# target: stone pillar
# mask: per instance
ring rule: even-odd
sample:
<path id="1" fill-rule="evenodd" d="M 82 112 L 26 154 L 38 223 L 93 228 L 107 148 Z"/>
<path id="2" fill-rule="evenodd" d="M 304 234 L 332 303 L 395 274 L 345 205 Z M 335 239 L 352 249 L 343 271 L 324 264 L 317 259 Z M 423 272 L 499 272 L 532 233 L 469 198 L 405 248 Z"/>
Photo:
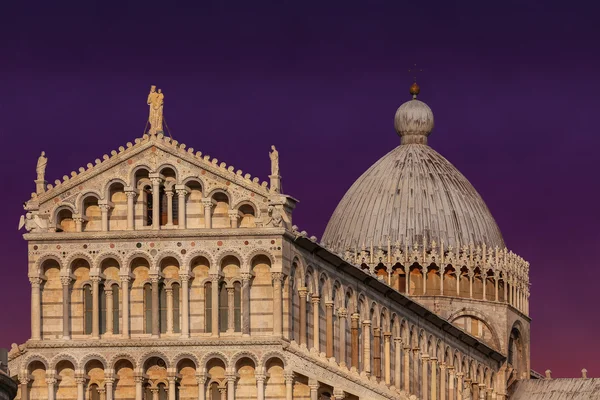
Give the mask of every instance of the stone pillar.
<path id="1" fill-rule="evenodd" d="M 402 341 L 400 337 L 394 337 L 394 355 L 395 359 L 394 372 L 394 385 L 398 390 L 402 390 L 401 383 L 401 374 L 402 370 L 401 365 L 402 364 L 401 353 Z"/>
<path id="2" fill-rule="evenodd" d="M 49 400 L 55 400 L 55 386 L 57 382 L 57 380 L 54 376 L 54 372 L 49 376 L 47 372 L 46 379 L 48 399 Z"/>
<path id="3" fill-rule="evenodd" d="M 63 302 L 63 311 L 62 319 L 63 325 L 63 329 L 62 340 L 70 340 L 70 286 L 71 278 L 68 276 L 61 276 L 60 278 L 62 286 Z"/>
<path id="4" fill-rule="evenodd" d="M 408 267 L 404 267 L 405 269 L 405 295 L 409 296 L 409 288 L 410 272 L 410 268 Z"/>
<path id="5" fill-rule="evenodd" d="M 506 278 L 503 272 L 503 283 L 504 301 L 505 303 L 508 302 L 508 293 L 507 282 Z"/>
<path id="6" fill-rule="evenodd" d="M 104 387 L 100 387 L 102 388 L 98 388 L 98 392 L 99 394 L 100 400 L 106 400 L 106 391 Z"/>
<path id="7" fill-rule="evenodd" d="M 185 274 L 180 274 L 181 286 L 182 317 L 181 336 L 184 338 L 189 338 L 190 335 L 189 330 L 189 275 Z"/>
<path id="8" fill-rule="evenodd" d="M 159 275 L 155 274 L 151 276 L 152 300 L 152 338 L 158 338 L 160 334 L 160 330 L 159 319 L 160 316 L 159 311 Z"/>
<path id="9" fill-rule="evenodd" d="M 373 364 L 372 369 L 373 373 L 377 380 L 381 380 L 381 330 L 378 326 L 373 329 L 373 347 L 372 351 L 373 355 Z"/>
<path id="10" fill-rule="evenodd" d="M 103 232 L 105 232 L 109 230 L 108 221 L 108 213 L 111 207 L 107 204 L 99 204 L 99 207 L 101 211 L 101 228 Z"/>
<path id="11" fill-rule="evenodd" d="M 410 346 L 405 345 L 403 348 L 404 352 L 404 363 L 403 367 L 404 377 L 404 390 L 406 393 L 410 393 L 410 350 L 411 350 Z"/>
<path id="12" fill-rule="evenodd" d="M 371 375 L 371 347 L 370 343 L 371 335 L 371 320 L 364 320 L 363 323 L 362 335 L 363 341 L 363 370 L 367 375 Z"/>
<path id="13" fill-rule="evenodd" d="M 388 387 L 391 383 L 391 338 L 392 332 L 383 332 L 384 340 L 383 350 L 384 366 L 384 380 Z"/>
<path id="14" fill-rule="evenodd" d="M 459 372 L 457 373 L 456 374 L 457 379 L 456 386 L 456 400 L 462 400 L 463 376 L 464 374 L 460 372 Z"/>
<path id="15" fill-rule="evenodd" d="M 228 320 L 227 325 L 228 323 L 227 330 L 225 330 L 229 333 L 233 333 L 235 330 L 234 299 L 234 287 L 227 287 L 228 303 Z"/>
<path id="16" fill-rule="evenodd" d="M 360 315 L 357 313 L 353 313 L 351 316 L 351 366 L 357 370 L 358 370 L 359 366 L 359 323 Z"/>
<path id="17" fill-rule="evenodd" d="M 334 357 L 334 334 L 333 313 L 334 301 L 325 301 L 326 313 L 326 357 L 329 358 Z M 340 336 L 342 333 L 340 330 Z"/>
<path id="18" fill-rule="evenodd" d="M 331 400 L 341 400 L 345 399 L 346 396 L 344 391 L 343 390 L 343 389 L 334 388 L 333 395 L 331 398 Z"/>
<path id="19" fill-rule="evenodd" d="M 167 321 L 166 334 L 172 334 L 173 332 L 173 292 L 172 287 L 167 287 L 165 288 L 166 292 L 167 312 Z"/>
<path id="20" fill-rule="evenodd" d="M 179 189 L 177 190 L 176 190 L 178 197 L 178 225 L 179 229 L 186 229 L 186 199 L 187 191 L 184 189 Z"/>
<path id="21" fill-rule="evenodd" d="M 472 271 L 469 271 L 468 275 L 469 277 L 469 285 L 470 297 L 472 300 L 473 296 L 473 277 L 474 275 Z"/>
<path id="22" fill-rule="evenodd" d="M 487 271 L 485 274 L 484 272 L 480 270 L 480 275 L 482 280 L 483 286 L 483 300 L 487 300 L 486 295 L 487 277 Z"/>
<path id="23" fill-rule="evenodd" d="M 439 395 L 440 400 L 447 400 L 446 391 L 446 382 L 447 378 L 446 367 L 445 363 L 440 363 L 440 367 L 439 365 L 440 371 L 440 397 Z"/>
<path id="24" fill-rule="evenodd" d="M 82 232 L 83 230 L 83 221 L 84 221 L 83 217 L 77 216 L 73 216 L 73 220 L 75 223 L 75 228 L 76 232 Z"/>
<path id="25" fill-rule="evenodd" d="M 99 288 L 99 284 L 101 277 L 97 276 L 91 276 L 90 279 L 92 282 L 92 339 L 99 339 L 99 295 L 100 297 Z"/>
<path id="26" fill-rule="evenodd" d="M 235 374 L 228 374 L 226 375 L 227 383 L 227 400 L 235 400 L 235 384 L 236 378 Z"/>
<path id="27" fill-rule="evenodd" d="M 346 343 L 347 321 L 346 323 L 347 317 L 347 310 L 344 308 L 340 308 L 338 311 L 339 340 L 339 355 L 338 360 L 340 366 L 346 366 Z"/>
<path id="28" fill-rule="evenodd" d="M 431 361 L 431 392 L 430 399 L 432 400 L 436 400 L 438 399 L 437 392 L 437 358 L 433 357 L 430 361 Z"/>
<path id="29" fill-rule="evenodd" d="M 249 289 L 251 274 L 249 273 L 242 273 L 241 276 L 242 280 L 241 293 L 241 297 L 242 301 L 241 303 L 242 319 L 241 317 L 242 332 L 243 336 L 249 336 L 250 332 L 250 296 Z"/>
<path id="30" fill-rule="evenodd" d="M 20 392 L 20 400 L 29 400 L 29 389 L 28 384 L 30 380 L 28 377 L 25 377 L 21 376 L 20 378 L 19 376 Z"/>
<path id="31" fill-rule="evenodd" d="M 135 206 L 134 202 L 135 198 L 137 195 L 136 191 L 133 190 L 129 190 L 125 192 L 127 197 L 127 229 L 130 230 L 134 230 L 135 228 Z"/>
<path id="32" fill-rule="evenodd" d="M 219 392 L 221 396 L 221 400 L 227 400 L 227 389 L 225 388 L 219 388 Z"/>
<path id="33" fill-rule="evenodd" d="M 228 210 L 228 214 L 230 221 L 230 227 L 236 229 L 234 228 L 238 228 L 238 223 L 239 215 L 238 210 Z"/>
<path id="34" fill-rule="evenodd" d="M 104 293 L 106 300 L 106 334 L 111 335 L 114 333 L 113 314 L 113 297 L 112 288 L 109 286 L 104 286 Z"/>
<path id="35" fill-rule="evenodd" d="M 444 283 L 445 267 L 442 265 L 440 268 L 439 273 L 440 271 L 440 295 L 443 296 L 444 294 Z"/>
<path id="36" fill-rule="evenodd" d="M 152 185 L 152 228 L 156 230 L 160 230 L 160 191 L 161 177 L 150 177 Z"/>
<path id="37" fill-rule="evenodd" d="M 219 337 L 219 285 L 220 277 L 217 275 L 211 275 L 212 286 L 211 284 L 212 292 L 212 337 Z"/>
<path id="38" fill-rule="evenodd" d="M 495 288 L 495 301 L 498 302 L 499 300 L 499 281 L 498 274 L 495 270 L 494 272 Z"/>
<path id="39" fill-rule="evenodd" d="M 427 399 L 428 397 L 428 371 L 429 355 L 427 354 L 422 354 L 421 358 L 422 376 L 421 385 L 422 383 L 422 389 L 421 394 L 422 398 Z"/>
<path id="40" fill-rule="evenodd" d="M 172 191 L 168 191 L 167 193 L 166 191 L 167 201 L 167 226 L 173 226 L 173 198 L 174 194 Z"/>
<path id="41" fill-rule="evenodd" d="M 41 340 L 41 298 L 40 289 L 42 281 L 41 277 L 29 277 L 31 285 L 31 336 L 32 340 Z"/>
<path id="42" fill-rule="evenodd" d="M 174 376 L 169 376 L 168 379 L 169 386 L 168 391 L 168 396 L 169 400 L 176 400 L 177 397 L 176 392 L 176 377 Z"/>
<path id="43" fill-rule="evenodd" d="M 205 228 L 210 229 L 212 226 L 212 200 L 210 199 L 202 199 L 202 203 L 204 208 Z"/>
<path id="44" fill-rule="evenodd" d="M 286 391 L 286 400 L 293 400 L 293 388 L 294 376 L 293 372 L 286 372 L 284 375 Z"/>
<path id="45" fill-rule="evenodd" d="M 428 268 L 425 266 L 423 267 L 422 268 L 422 274 L 423 292 L 421 292 L 425 295 L 426 294 L 427 284 L 427 272 Z"/>
<path id="46" fill-rule="evenodd" d="M 455 400 L 455 370 L 454 366 L 448 366 L 448 400 Z"/>
<path id="47" fill-rule="evenodd" d="M 313 347 L 320 353 L 320 340 L 319 334 L 320 332 L 319 321 L 320 323 L 319 312 L 320 296 L 314 294 L 312 295 L 313 317 Z"/>
<path id="48" fill-rule="evenodd" d="M 316 380 L 312 379 L 309 379 L 309 383 L 308 385 L 310 389 L 310 400 L 318 400 L 318 392 L 319 384 Z"/>
<path id="49" fill-rule="evenodd" d="M 307 309 L 306 311 L 307 293 L 308 291 L 306 287 L 302 287 L 298 289 L 299 303 L 299 309 L 300 339 L 300 344 L 304 344 L 307 345 Z"/>
<path id="50" fill-rule="evenodd" d="M 417 394 L 420 390 L 419 385 L 419 372 L 420 364 L 419 364 L 421 360 L 419 355 L 420 353 L 420 349 L 418 348 L 414 348 L 412 349 L 413 355 L 413 370 L 412 368 L 413 376 L 413 384 L 411 388 L 413 392 L 413 393 Z"/>
<path id="51" fill-rule="evenodd" d="M 480 384 L 478 385 L 479 391 L 479 400 L 486 400 L 486 385 L 484 384 Z"/>
<path id="52" fill-rule="evenodd" d="M 281 273 L 272 273 L 273 285 L 273 335 L 277 337 L 282 337 L 283 333 L 283 301 L 282 296 L 283 292 L 282 288 L 283 274 Z"/>
<path id="53" fill-rule="evenodd" d="M 120 326 L 123 338 L 129 338 L 129 284 L 130 278 L 128 274 L 124 275 L 120 275 L 121 286 L 122 316 L 121 326 Z"/>
<path id="54" fill-rule="evenodd" d="M 113 400 L 113 396 L 114 394 L 113 392 L 114 378 L 105 378 L 104 383 L 105 381 L 106 396 L 106 400 Z"/>
<path id="55" fill-rule="evenodd" d="M 206 377 L 203 375 L 198 374 L 200 375 L 196 375 L 196 378 L 198 386 L 198 400 L 206 400 L 206 390 L 205 385 Z"/>
<path id="56" fill-rule="evenodd" d="M 143 397 L 143 385 L 142 387 L 143 381 L 143 376 L 136 374 L 134 377 L 135 384 L 136 388 L 136 395 L 135 400 L 144 400 Z"/>
<path id="57" fill-rule="evenodd" d="M 266 378 L 264 374 L 257 374 L 255 377 L 257 384 L 257 399 L 260 400 L 265 400 L 265 390 L 264 386 L 265 380 Z"/>
<path id="58" fill-rule="evenodd" d="M 159 389 L 157 388 L 151 388 L 150 390 L 152 394 L 152 400 L 159 400 Z"/>

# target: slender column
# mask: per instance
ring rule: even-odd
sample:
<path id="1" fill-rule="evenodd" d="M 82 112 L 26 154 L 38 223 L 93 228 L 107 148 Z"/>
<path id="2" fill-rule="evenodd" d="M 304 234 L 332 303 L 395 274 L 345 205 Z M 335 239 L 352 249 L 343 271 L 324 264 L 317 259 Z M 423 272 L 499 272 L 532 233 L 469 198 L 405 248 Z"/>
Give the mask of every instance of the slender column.
<path id="1" fill-rule="evenodd" d="M 31 285 L 31 334 L 32 340 L 41 340 L 41 316 L 40 287 L 43 280 L 39 277 L 29 277 Z"/>
<path id="2" fill-rule="evenodd" d="M 444 293 L 444 281 L 445 273 L 444 275 L 445 269 L 445 268 L 443 265 L 440 269 L 440 293 L 443 297 Z"/>
<path id="3" fill-rule="evenodd" d="M 505 277 L 503 272 L 503 284 L 504 298 L 504 302 L 508 302 L 508 290 L 506 276 Z"/>
<path id="4" fill-rule="evenodd" d="M 84 219 L 81 217 L 75 216 L 74 215 L 73 220 L 75 223 L 75 228 L 76 232 L 82 232 L 83 228 L 83 223 Z"/>
<path id="5" fill-rule="evenodd" d="M 212 286 L 211 284 L 212 290 L 212 336 L 217 337 L 219 336 L 219 286 L 220 276 L 216 275 L 211 276 Z"/>
<path id="6" fill-rule="evenodd" d="M 326 354 L 327 358 L 334 357 L 334 334 L 333 317 L 333 313 L 334 301 L 326 301 L 325 305 L 326 309 Z M 343 334 L 340 330 L 340 336 Z"/>
<path id="7" fill-rule="evenodd" d="M 468 275 L 469 277 L 469 283 L 470 297 L 472 300 L 473 296 L 473 277 L 474 275 L 470 270 Z"/>
<path id="8" fill-rule="evenodd" d="M 307 296 L 307 291 L 308 291 L 306 287 L 302 287 L 298 289 L 299 301 L 299 308 L 300 318 L 299 322 L 300 326 L 300 344 L 307 345 L 307 312 L 306 308 Z"/>
<path id="9" fill-rule="evenodd" d="M 457 380 L 456 385 L 456 400 L 462 400 L 462 396 L 463 378 L 464 373 L 458 372 L 460 373 L 456 373 Z"/>
<path id="10" fill-rule="evenodd" d="M 106 400 L 106 391 L 104 387 L 97 389 L 99 394 L 100 400 Z"/>
<path id="11" fill-rule="evenodd" d="M 437 358 L 433 357 L 435 358 L 431 358 L 431 392 L 430 399 L 433 400 L 437 400 Z M 427 380 L 427 377 L 423 378 Z"/>
<path id="12" fill-rule="evenodd" d="M 190 337 L 189 328 L 189 275 L 185 274 L 180 274 L 181 285 L 182 309 L 182 320 L 181 335 L 184 339 Z"/>
<path id="13" fill-rule="evenodd" d="M 239 216 L 238 210 L 229 210 L 228 213 L 228 215 L 230 219 L 230 224 L 231 228 L 238 228 L 238 224 Z"/>
<path id="14" fill-rule="evenodd" d="M 486 385 L 484 384 L 480 384 L 478 385 L 479 391 L 479 400 L 486 400 Z"/>
<path id="15" fill-rule="evenodd" d="M 419 356 L 420 352 L 420 348 L 414 348 L 412 349 L 413 353 L 413 382 L 412 389 L 414 394 L 417 394 L 419 391 L 419 363 L 422 361 Z"/>
<path id="16" fill-rule="evenodd" d="M 394 371 L 394 386 L 399 390 L 401 390 L 401 370 L 402 372 L 401 363 L 402 363 L 401 354 L 402 341 L 400 337 L 394 338 L 394 354 L 395 358 Z"/>
<path id="17" fill-rule="evenodd" d="M 29 400 L 29 389 L 28 384 L 30 380 L 29 378 L 25 377 L 19 377 L 20 389 L 21 395 L 20 399 L 23 400 Z"/>
<path id="18" fill-rule="evenodd" d="M 87 379 L 83 376 L 78 374 L 75 379 L 77 387 L 77 400 L 85 400 L 85 391 L 84 387 L 86 380 Z"/>
<path id="19" fill-rule="evenodd" d="M 392 333 L 390 332 L 384 332 L 383 337 L 384 335 L 384 347 L 383 351 L 384 363 L 384 380 L 388 387 L 391 383 L 391 341 L 390 341 Z"/>
<path id="20" fill-rule="evenodd" d="M 235 400 L 235 383 L 236 379 L 235 374 L 231 374 L 226 376 L 227 382 L 227 400 Z"/>
<path id="21" fill-rule="evenodd" d="M 265 400 L 265 395 L 264 386 L 265 380 L 266 378 L 264 374 L 257 374 L 255 377 L 257 384 L 257 396 L 258 400 Z"/>
<path id="22" fill-rule="evenodd" d="M 317 381 L 315 380 L 309 379 L 309 383 L 308 385 L 310 389 L 310 399 L 313 400 L 318 400 L 318 391 L 319 385 Z"/>
<path id="23" fill-rule="evenodd" d="M 90 278 L 92 282 L 92 339 L 99 339 L 99 288 L 100 276 L 91 276 Z"/>
<path id="24" fill-rule="evenodd" d="M 135 191 L 126 191 L 127 201 L 127 229 L 130 230 L 134 230 L 135 226 L 135 212 L 134 201 L 137 194 Z"/>
<path id="25" fill-rule="evenodd" d="M 241 292 L 242 298 L 242 302 L 241 306 L 242 310 L 242 319 L 241 317 L 242 332 L 243 336 L 248 336 L 250 333 L 250 318 L 249 285 L 251 274 L 247 273 L 241 273 L 242 283 Z"/>
<path id="26" fill-rule="evenodd" d="M 459 297 L 460 297 L 460 283 L 462 275 L 460 269 L 458 270 L 455 269 L 456 283 L 456 296 Z"/>
<path id="27" fill-rule="evenodd" d="M 106 334 L 111 335 L 113 334 L 113 326 L 114 328 L 113 319 L 113 295 L 111 287 L 104 286 L 104 293 L 106 300 Z"/>
<path id="28" fill-rule="evenodd" d="M 152 400 L 159 400 L 159 389 L 157 388 L 152 388 L 150 389 L 152 396 Z"/>
<path id="29" fill-rule="evenodd" d="M 403 368 L 404 376 L 404 390 L 407 394 L 410 393 L 410 350 L 411 350 L 410 346 L 406 345 L 403 347 L 404 353 L 404 364 Z"/>
<path id="30" fill-rule="evenodd" d="M 105 378 L 104 383 L 105 381 L 106 396 L 106 400 L 113 400 L 113 392 L 114 378 Z"/>
<path id="31" fill-rule="evenodd" d="M 234 299 L 234 287 L 228 287 L 227 289 L 228 301 L 228 311 L 227 332 L 232 334 L 235 330 Z"/>
<path id="32" fill-rule="evenodd" d="M 378 326 L 373 329 L 373 350 L 372 348 L 373 355 L 373 363 L 372 370 L 377 380 L 381 380 L 381 330 Z"/>
<path id="33" fill-rule="evenodd" d="M 174 194 L 172 191 L 168 191 L 167 193 L 166 191 L 167 201 L 167 226 L 172 226 L 173 224 L 173 198 Z"/>
<path id="34" fill-rule="evenodd" d="M 498 302 L 499 300 L 499 283 L 498 274 L 495 270 L 494 274 L 495 286 L 495 301 Z"/>
<path id="35" fill-rule="evenodd" d="M 160 189 L 161 179 L 158 177 L 152 177 L 150 178 L 152 185 L 152 228 L 157 230 L 160 229 Z"/>
<path id="36" fill-rule="evenodd" d="M 187 191 L 184 189 L 178 189 L 180 190 L 176 190 L 178 197 L 178 225 L 179 229 L 186 229 L 186 199 Z"/>
<path id="37" fill-rule="evenodd" d="M 422 270 L 422 272 L 423 292 L 421 293 L 426 294 L 427 284 L 427 272 L 428 268 L 427 267 L 423 267 Z"/>
<path id="38" fill-rule="evenodd" d="M 409 295 L 409 287 L 410 273 L 410 269 L 409 267 L 405 267 L 405 294 L 408 295 Z"/>
<path id="39" fill-rule="evenodd" d="M 169 288 L 165 288 L 166 292 L 167 310 L 167 324 L 166 333 L 168 334 L 172 334 L 173 332 L 173 291 L 171 287 L 167 287 Z"/>
<path id="40" fill-rule="evenodd" d="M 422 376 L 421 382 L 422 386 L 422 389 L 421 394 L 422 398 L 427 399 L 428 397 L 428 371 L 429 355 L 427 354 L 422 354 L 421 358 Z"/>
<path id="41" fill-rule="evenodd" d="M 227 400 L 227 389 L 225 388 L 219 388 L 219 392 L 221 396 L 221 400 Z"/>
<path id="42" fill-rule="evenodd" d="M 206 386 L 205 388 L 206 377 L 203 375 L 196 375 L 196 378 L 198 386 L 198 400 L 206 400 Z"/>
<path id="43" fill-rule="evenodd" d="M 294 376 L 293 372 L 286 372 L 284 375 L 286 391 L 286 400 L 293 400 L 293 388 Z"/>
<path id="44" fill-rule="evenodd" d="M 210 229 L 212 226 L 212 200 L 210 199 L 202 199 L 202 203 L 204 207 L 205 228 Z"/>
<path id="45" fill-rule="evenodd" d="M 319 334 L 320 332 L 319 321 L 320 323 L 319 312 L 320 296 L 316 295 L 312 295 L 313 322 L 313 347 L 320 353 L 320 343 L 319 339 L 320 339 Z"/>
<path id="46" fill-rule="evenodd" d="M 155 274 L 151 276 L 152 300 L 152 338 L 158 338 L 160 333 L 159 316 L 159 276 Z"/>
<path id="47" fill-rule="evenodd" d="M 110 208 L 111 207 L 107 204 L 99 204 L 99 207 L 101 211 L 101 230 L 105 232 L 109 230 L 108 223 L 108 212 Z"/>
<path id="48" fill-rule="evenodd" d="M 454 366 L 448 366 L 449 381 L 448 384 L 448 391 L 449 393 L 448 400 L 453 400 L 456 398 L 455 393 L 455 370 Z"/>
<path id="49" fill-rule="evenodd" d="M 168 392 L 168 396 L 169 400 L 176 400 L 177 396 L 176 395 L 176 377 L 172 376 L 171 376 L 169 377 L 168 378 L 169 387 Z"/>
<path id="50" fill-rule="evenodd" d="M 129 338 L 129 283 L 130 279 L 129 275 L 120 275 L 121 285 L 122 312 L 122 320 L 120 326 L 123 338 Z"/>
<path id="51" fill-rule="evenodd" d="M 354 312 L 351 316 L 351 366 L 357 370 L 358 370 L 359 366 L 359 339 L 358 335 L 360 314 Z"/>
<path id="52" fill-rule="evenodd" d="M 144 400 L 143 397 L 143 386 L 142 388 L 143 381 L 143 377 L 139 375 L 135 375 L 134 378 L 136 389 L 136 395 L 135 400 Z"/>
<path id="53" fill-rule="evenodd" d="M 63 304 L 63 314 L 62 318 L 63 326 L 63 332 L 62 336 L 63 340 L 69 340 L 70 338 L 70 291 L 70 286 L 71 278 L 68 276 L 62 276 L 60 279 L 62 284 Z"/>
<path id="54" fill-rule="evenodd" d="M 480 274 L 483 284 L 483 300 L 486 300 L 486 295 L 487 277 L 487 273 L 480 272 Z"/>
<path id="55" fill-rule="evenodd" d="M 339 355 L 338 360 L 340 366 L 346 366 L 346 335 L 347 329 L 346 325 L 347 315 L 347 310 L 344 308 L 340 308 L 338 311 L 339 340 Z"/>
<path id="56" fill-rule="evenodd" d="M 48 394 L 48 400 L 54 400 L 55 398 L 55 386 L 57 382 L 57 379 L 53 377 L 48 377 L 48 375 L 47 375 L 46 379 Z"/>
<path id="57" fill-rule="evenodd" d="M 282 288 L 283 274 L 281 273 L 272 273 L 273 285 L 273 332 L 274 336 L 282 337 L 283 333 L 283 301 L 282 296 L 283 292 Z"/>
<path id="58" fill-rule="evenodd" d="M 447 376 L 446 367 L 445 363 L 440 363 L 440 396 L 439 395 L 440 400 L 447 400 L 446 391 L 446 384 Z"/>
<path id="59" fill-rule="evenodd" d="M 369 375 L 371 374 L 371 347 L 370 343 L 371 335 L 371 320 L 364 320 L 363 323 L 362 338 L 363 336 L 363 369 L 366 374 Z"/>

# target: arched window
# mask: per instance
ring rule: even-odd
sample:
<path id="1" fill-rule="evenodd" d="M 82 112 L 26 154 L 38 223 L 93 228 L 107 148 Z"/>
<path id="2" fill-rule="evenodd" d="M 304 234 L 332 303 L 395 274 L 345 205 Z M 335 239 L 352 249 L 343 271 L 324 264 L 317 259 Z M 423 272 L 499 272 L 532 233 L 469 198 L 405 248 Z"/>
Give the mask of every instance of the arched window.
<path id="1" fill-rule="evenodd" d="M 226 284 L 222 282 L 219 288 L 219 324 L 220 332 L 226 332 L 228 328 L 228 310 L 229 306 L 228 301 L 228 296 Z"/>
<path id="2" fill-rule="evenodd" d="M 106 333 L 106 317 L 107 313 L 106 304 L 106 296 L 104 290 L 104 285 L 100 283 L 99 288 L 99 293 L 97 294 L 99 297 L 99 326 L 100 334 Z"/>
<path id="3" fill-rule="evenodd" d="M 158 385 L 159 391 L 158 390 L 159 397 L 158 395 L 159 400 L 168 400 L 168 398 L 166 388 L 164 384 L 160 384 Z"/>
<path id="4" fill-rule="evenodd" d="M 160 333 L 166 333 L 167 327 L 167 298 L 165 285 L 161 281 L 159 284 L 159 329 Z"/>
<path id="5" fill-rule="evenodd" d="M 88 334 L 88 335 L 92 333 L 93 306 L 92 290 L 91 285 L 87 284 L 83 288 L 84 315 L 84 334 Z"/>
<path id="6" fill-rule="evenodd" d="M 234 285 L 234 318 L 235 324 L 234 328 L 235 332 L 241 332 L 241 285 L 238 281 Z"/>
<path id="7" fill-rule="evenodd" d="M 89 392 L 90 390 L 90 400 L 100 400 L 100 394 L 98 390 L 98 386 L 94 384 L 95 385 L 90 386 Z"/>
<path id="8" fill-rule="evenodd" d="M 120 333 L 119 316 L 119 303 L 120 305 L 119 298 L 119 286 L 115 284 L 112 287 L 113 309 L 112 311 L 113 315 L 113 333 L 116 334 Z"/>
<path id="9" fill-rule="evenodd" d="M 216 382 L 213 382 L 210 387 L 210 400 L 219 400 L 222 398 L 221 397 L 218 385 Z"/>
<path id="10" fill-rule="evenodd" d="M 152 333 L 152 289 L 151 284 L 148 283 L 144 285 L 144 331 L 147 335 L 148 333 Z"/>
<path id="11" fill-rule="evenodd" d="M 180 333 L 180 288 L 179 284 L 174 283 L 172 286 L 173 300 L 173 333 Z"/>
<path id="12" fill-rule="evenodd" d="M 205 332 L 212 332 L 212 282 L 207 282 L 204 287 L 205 313 Z"/>

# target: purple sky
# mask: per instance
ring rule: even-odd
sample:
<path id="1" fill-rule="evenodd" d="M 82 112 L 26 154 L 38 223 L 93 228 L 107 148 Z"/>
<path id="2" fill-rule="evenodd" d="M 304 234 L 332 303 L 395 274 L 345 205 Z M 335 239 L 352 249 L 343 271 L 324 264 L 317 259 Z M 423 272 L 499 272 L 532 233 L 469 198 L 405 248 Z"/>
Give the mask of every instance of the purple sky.
<path id="1" fill-rule="evenodd" d="M 11 2 L 3 5 L 0 29 L 0 66 L 3 94 L 0 98 L 1 169 L 6 180 L 0 202 L 2 255 L 0 347 L 29 338 L 29 296 L 26 244 L 16 229 L 23 203 L 34 189 L 35 165 L 41 149 L 48 153 L 47 177 L 50 182 L 142 135 L 147 115 L 146 96 L 151 83 L 165 91 L 165 119 L 176 139 L 265 180 L 269 172 L 268 145 L 276 144 L 280 152 L 284 191 L 300 199 L 294 221 L 300 228 L 320 237 L 336 204 L 359 175 L 400 142 L 393 128 L 393 112 L 407 99 L 412 76 L 406 70 L 415 62 L 424 69 L 419 79 L 422 100 L 432 107 L 437 124 L 428 143 L 454 164 L 478 190 L 496 218 L 509 248 L 531 262 L 532 367 L 538 370 L 552 369 L 555 376 L 578 376 L 585 366 L 591 376 L 600 376 L 597 252 L 600 236 L 597 117 L 600 106 L 600 67 L 598 6 L 546 1 L 461 2 L 460 7 L 445 1 L 409 2 L 372 0 L 361 5 L 348 1 L 325 6 L 317 1 L 219 2 L 200 6 L 121 2 L 111 7 L 105 2 Z"/>

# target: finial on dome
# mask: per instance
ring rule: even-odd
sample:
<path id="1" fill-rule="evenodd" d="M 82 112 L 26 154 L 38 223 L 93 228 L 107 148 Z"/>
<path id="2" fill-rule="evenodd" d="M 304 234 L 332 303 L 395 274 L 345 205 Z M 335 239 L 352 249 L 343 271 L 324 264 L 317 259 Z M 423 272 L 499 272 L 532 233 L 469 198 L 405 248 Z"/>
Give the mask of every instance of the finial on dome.
<path id="1" fill-rule="evenodd" d="M 420 88 L 416 82 L 416 80 L 410 87 L 409 92 L 413 97 L 413 99 L 416 99 L 418 94 L 420 93 Z"/>
<path id="2" fill-rule="evenodd" d="M 421 92 L 415 77 L 415 81 L 410 87 L 409 91 L 413 98 L 400 106 L 396 112 L 394 120 L 394 126 L 401 139 L 401 144 L 427 144 L 427 139 L 434 126 L 434 120 L 432 111 L 427 104 L 417 99 L 417 95 Z"/>

